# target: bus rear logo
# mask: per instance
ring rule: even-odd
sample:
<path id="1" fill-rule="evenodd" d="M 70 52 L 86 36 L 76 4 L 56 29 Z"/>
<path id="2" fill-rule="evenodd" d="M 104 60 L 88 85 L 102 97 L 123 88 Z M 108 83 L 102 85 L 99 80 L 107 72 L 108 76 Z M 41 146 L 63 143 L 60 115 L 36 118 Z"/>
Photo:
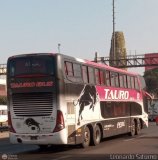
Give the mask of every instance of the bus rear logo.
<path id="1" fill-rule="evenodd" d="M 29 127 L 31 127 L 31 130 L 37 130 L 39 133 L 40 129 L 40 128 L 39 124 L 41 123 L 36 122 L 33 118 L 29 118 L 25 120 L 25 124 Z"/>

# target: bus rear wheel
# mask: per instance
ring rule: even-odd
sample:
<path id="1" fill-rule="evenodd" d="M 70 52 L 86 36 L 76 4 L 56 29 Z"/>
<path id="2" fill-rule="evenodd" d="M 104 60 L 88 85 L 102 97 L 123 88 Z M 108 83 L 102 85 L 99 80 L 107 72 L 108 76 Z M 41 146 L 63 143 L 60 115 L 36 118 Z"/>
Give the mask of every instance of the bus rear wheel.
<path id="1" fill-rule="evenodd" d="M 90 141 L 91 137 L 90 130 L 88 126 L 86 126 L 83 132 L 83 141 L 81 145 L 84 149 L 85 148 L 89 146 L 90 145 Z"/>
<path id="2" fill-rule="evenodd" d="M 39 146 L 39 150 L 43 151 L 48 150 L 46 149 L 50 146 L 48 145 L 37 145 Z"/>
<path id="3" fill-rule="evenodd" d="M 132 136 L 134 136 L 136 132 L 136 125 L 134 120 L 132 120 L 131 125 L 130 131 L 129 135 Z"/>
<path id="4" fill-rule="evenodd" d="M 139 119 L 137 120 L 136 131 L 136 135 L 139 135 L 141 131 L 141 123 Z"/>
<path id="5" fill-rule="evenodd" d="M 100 143 L 101 139 L 101 131 L 99 126 L 97 125 L 96 125 L 93 132 L 93 145 L 98 145 Z"/>

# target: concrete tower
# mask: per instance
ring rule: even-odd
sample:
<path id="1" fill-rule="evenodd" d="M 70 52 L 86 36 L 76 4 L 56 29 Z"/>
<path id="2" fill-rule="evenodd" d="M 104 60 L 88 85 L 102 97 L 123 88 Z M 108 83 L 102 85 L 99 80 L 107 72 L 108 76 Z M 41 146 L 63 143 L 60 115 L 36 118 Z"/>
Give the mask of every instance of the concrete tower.
<path id="1" fill-rule="evenodd" d="M 120 64 L 122 64 L 126 65 L 126 61 L 122 59 L 126 59 L 126 52 L 125 41 L 123 32 L 118 31 L 113 33 L 115 33 L 115 35 L 112 35 L 111 43 L 110 54 L 110 60 L 109 65 L 111 66 L 115 66 L 117 67 L 118 65 L 118 68 Z M 115 45 L 113 44 L 114 42 L 113 38 L 115 38 Z M 126 67 L 125 70 L 127 70 Z M 114 61 L 115 60 L 117 61 Z"/>

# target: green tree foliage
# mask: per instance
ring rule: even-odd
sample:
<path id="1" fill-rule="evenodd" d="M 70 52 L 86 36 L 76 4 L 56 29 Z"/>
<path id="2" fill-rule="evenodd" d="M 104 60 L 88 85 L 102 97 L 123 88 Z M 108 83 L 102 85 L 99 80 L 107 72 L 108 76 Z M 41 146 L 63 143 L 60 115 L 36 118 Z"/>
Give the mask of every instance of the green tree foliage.
<path id="1" fill-rule="evenodd" d="M 156 96 L 158 96 L 158 69 L 155 69 L 151 70 L 145 71 L 144 76 L 146 82 L 147 90 L 148 92 L 154 94 Z"/>
<path id="2" fill-rule="evenodd" d="M 0 96 L 0 105 L 7 105 L 7 97 L 5 96 Z"/>

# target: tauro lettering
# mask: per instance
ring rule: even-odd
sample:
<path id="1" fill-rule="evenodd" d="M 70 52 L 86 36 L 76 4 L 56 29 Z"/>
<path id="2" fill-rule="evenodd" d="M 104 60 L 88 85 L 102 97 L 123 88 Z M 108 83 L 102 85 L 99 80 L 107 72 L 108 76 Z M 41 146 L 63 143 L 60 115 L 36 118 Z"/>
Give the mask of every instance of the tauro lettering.
<path id="1" fill-rule="evenodd" d="M 129 92 L 127 91 L 116 90 L 104 89 L 105 91 L 105 99 L 109 99 L 107 100 L 113 99 L 117 99 L 115 100 L 119 99 L 117 100 L 121 99 L 125 99 L 123 100 L 129 99 Z"/>

